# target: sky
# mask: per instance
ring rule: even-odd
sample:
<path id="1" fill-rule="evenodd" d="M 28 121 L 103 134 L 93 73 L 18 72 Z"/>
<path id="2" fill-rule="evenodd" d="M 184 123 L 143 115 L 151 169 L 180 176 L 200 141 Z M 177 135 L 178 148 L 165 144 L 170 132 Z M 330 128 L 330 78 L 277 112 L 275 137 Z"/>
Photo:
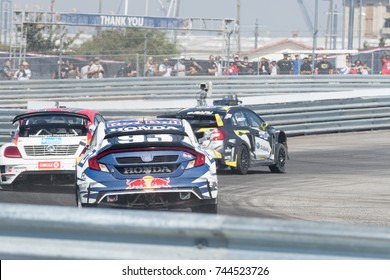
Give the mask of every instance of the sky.
<path id="1" fill-rule="evenodd" d="M 298 32 L 299 36 L 312 37 L 312 32 L 306 23 L 303 13 L 299 5 L 297 0 L 241 0 L 241 36 L 254 36 L 256 21 L 258 19 L 259 35 L 266 37 L 291 37 L 292 32 Z M 237 0 L 181 0 L 179 12 L 179 17 L 224 18 L 236 18 L 237 14 Z M 55 0 L 54 11 L 60 12 L 98 13 L 100 1 L 102 5 L 102 13 L 111 14 L 124 14 L 125 0 Z M 168 8 L 168 0 L 128 0 L 128 15 L 137 16 L 166 16 L 160 7 L 159 1 Z M 14 8 L 19 9 L 38 10 L 49 11 L 49 8 L 51 0 L 13 0 Z M 327 13 L 329 4 L 329 0 L 318 0 L 319 8 L 319 36 L 323 35 L 326 31 Z M 312 21 L 314 23 L 315 0 L 302 0 L 305 4 Z M 339 11 L 342 11 L 342 0 L 332 0 L 337 6 Z M 341 14 L 338 21 L 341 22 Z"/>

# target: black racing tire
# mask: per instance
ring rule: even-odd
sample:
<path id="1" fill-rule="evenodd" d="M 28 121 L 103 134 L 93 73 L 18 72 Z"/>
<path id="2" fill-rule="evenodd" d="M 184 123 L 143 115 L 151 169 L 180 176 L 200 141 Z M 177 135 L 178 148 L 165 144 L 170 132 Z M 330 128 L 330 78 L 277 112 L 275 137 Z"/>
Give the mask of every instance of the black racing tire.
<path id="1" fill-rule="evenodd" d="M 285 173 L 286 168 L 287 152 L 287 151 L 284 145 L 280 143 L 278 143 L 276 147 L 275 153 L 275 157 L 276 163 L 273 165 L 269 166 L 270 171 L 273 173 Z"/>
<path id="2" fill-rule="evenodd" d="M 83 206 L 81 202 L 80 195 L 80 191 L 78 186 L 76 184 L 76 207 L 78 208 L 82 208 Z"/>
<path id="3" fill-rule="evenodd" d="M 236 173 L 242 175 L 243 175 L 247 174 L 250 166 L 250 155 L 247 147 L 243 145 L 241 145 L 238 150 L 237 153 L 237 167 L 231 169 Z"/>
<path id="4" fill-rule="evenodd" d="M 193 207 L 191 209 L 192 212 L 199 213 L 217 214 L 217 204 L 208 204 L 204 205 Z"/>

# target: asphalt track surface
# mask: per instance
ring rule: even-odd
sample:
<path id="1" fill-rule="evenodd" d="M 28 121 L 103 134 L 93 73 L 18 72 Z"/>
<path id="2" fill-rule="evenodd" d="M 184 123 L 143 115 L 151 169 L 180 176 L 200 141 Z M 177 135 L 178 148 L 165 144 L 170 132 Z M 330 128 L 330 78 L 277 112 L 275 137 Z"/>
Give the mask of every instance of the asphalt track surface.
<path id="1" fill-rule="evenodd" d="M 231 174 L 228 169 L 219 173 L 219 213 L 223 214 L 250 217 L 262 217 L 292 220 L 301 220 L 350 224 L 382 225 L 390 226 L 390 130 L 384 131 L 375 131 L 295 137 L 289 138 L 288 142 L 290 159 L 285 174 L 271 174 L 266 166 L 254 169 L 244 176 Z M 70 193 L 22 192 L 12 192 L 0 191 L 0 202 L 32 204 L 75 206 L 75 195 Z"/>

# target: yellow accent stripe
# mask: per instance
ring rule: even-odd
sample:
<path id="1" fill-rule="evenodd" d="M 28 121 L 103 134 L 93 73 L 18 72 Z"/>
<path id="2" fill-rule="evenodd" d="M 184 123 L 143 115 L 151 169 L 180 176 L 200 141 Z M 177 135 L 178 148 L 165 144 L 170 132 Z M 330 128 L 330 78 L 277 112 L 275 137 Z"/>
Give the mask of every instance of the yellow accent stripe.
<path id="1" fill-rule="evenodd" d="M 211 129 L 209 128 L 201 128 L 196 131 L 197 133 L 200 132 L 204 132 Z"/>
<path id="2" fill-rule="evenodd" d="M 215 114 L 215 118 L 217 123 L 217 126 L 222 127 L 224 124 L 222 120 L 220 115 L 219 114 Z"/>
<path id="3" fill-rule="evenodd" d="M 239 134 L 246 134 L 251 132 L 248 130 L 234 130 L 234 132 L 238 137 L 242 137 L 243 136 Z"/>
<path id="4" fill-rule="evenodd" d="M 214 151 L 214 153 L 215 157 L 213 158 L 218 158 L 218 159 L 222 158 L 222 154 L 220 152 L 216 151 Z"/>
<path id="5" fill-rule="evenodd" d="M 225 165 L 233 167 L 237 167 L 237 154 L 236 157 L 235 161 L 229 162 L 225 162 Z"/>

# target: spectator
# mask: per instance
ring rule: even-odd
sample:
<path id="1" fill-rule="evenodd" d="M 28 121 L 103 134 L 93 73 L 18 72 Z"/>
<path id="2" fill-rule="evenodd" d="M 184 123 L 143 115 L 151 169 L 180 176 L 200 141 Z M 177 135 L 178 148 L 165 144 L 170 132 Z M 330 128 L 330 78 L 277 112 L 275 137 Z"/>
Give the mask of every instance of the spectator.
<path id="1" fill-rule="evenodd" d="M 382 63 L 382 67 L 381 69 L 382 75 L 389 75 L 390 73 L 390 55 L 385 53 L 382 57 L 381 61 Z"/>
<path id="2" fill-rule="evenodd" d="M 340 74 L 345 75 L 350 74 L 352 66 L 350 62 L 348 62 L 350 61 L 346 62 L 346 66 L 344 68 L 340 69 Z"/>
<path id="3" fill-rule="evenodd" d="M 137 69 L 136 68 L 131 61 L 129 61 L 124 69 L 124 77 L 136 77 L 137 73 Z"/>
<path id="4" fill-rule="evenodd" d="M 361 74 L 362 66 L 361 59 L 360 61 L 359 59 L 355 61 L 354 68 L 355 68 L 354 70 L 355 74 Z"/>
<path id="5" fill-rule="evenodd" d="M 239 74 L 243 74 L 243 73 L 245 70 L 245 66 L 240 60 L 239 56 L 236 53 L 234 56 L 234 64 L 236 65 L 237 69 L 238 70 L 237 75 Z"/>
<path id="6" fill-rule="evenodd" d="M 89 73 L 89 69 L 93 63 L 92 59 L 90 62 L 89 60 L 89 63 L 81 68 L 81 77 L 82 79 L 86 79 L 91 78 L 88 73 Z"/>
<path id="7" fill-rule="evenodd" d="M 67 64 L 63 61 L 58 61 L 59 66 L 57 70 L 53 73 L 53 79 L 68 79 L 69 77 L 69 71 L 70 69 L 68 64 Z M 60 71 L 60 74 L 57 72 Z"/>
<path id="8" fill-rule="evenodd" d="M 180 77 L 184 77 L 186 74 L 185 58 L 184 56 L 180 56 L 179 60 L 175 65 L 173 71 L 176 75 L 176 76 Z"/>
<path id="9" fill-rule="evenodd" d="M 270 75 L 274 76 L 275 75 L 279 75 L 280 73 L 280 71 L 279 66 L 278 66 L 276 61 L 274 60 L 271 62 L 270 69 L 271 67 L 270 71 Z"/>
<path id="10" fill-rule="evenodd" d="M 260 60 L 259 70 L 259 74 L 262 75 L 269 75 L 271 73 L 270 68 L 269 61 L 264 57 L 263 56 Z"/>
<path id="11" fill-rule="evenodd" d="M 229 61 L 229 65 L 226 72 L 226 75 L 230 75 L 234 76 L 238 75 L 238 68 L 235 62 L 233 61 Z"/>
<path id="12" fill-rule="evenodd" d="M 217 69 L 215 75 L 218 76 L 222 76 L 223 71 L 222 67 L 221 58 L 220 56 L 216 56 L 215 58 L 215 62 L 216 68 Z"/>
<path id="13" fill-rule="evenodd" d="M 172 68 L 171 64 L 170 66 L 169 64 L 169 60 L 168 58 L 164 58 L 163 63 L 159 65 L 159 75 L 164 76 L 162 77 L 167 77 L 171 76 Z"/>
<path id="14" fill-rule="evenodd" d="M 308 55 L 308 63 L 310 64 L 311 68 L 311 72 L 314 73 L 313 64 L 313 56 L 312 55 Z"/>
<path id="15" fill-rule="evenodd" d="M 147 76 L 153 76 L 157 75 L 158 71 L 157 66 L 158 65 L 154 63 L 154 61 L 153 57 L 150 56 L 147 61 L 144 68 L 144 75 Z"/>
<path id="16" fill-rule="evenodd" d="M 25 61 L 24 61 L 20 64 L 20 68 L 15 72 L 14 77 L 15 80 L 30 80 L 32 74 L 30 69 L 29 68 L 29 63 Z"/>
<path id="17" fill-rule="evenodd" d="M 103 78 L 104 70 L 103 66 L 100 63 L 100 62 L 99 58 L 95 58 L 93 61 L 93 62 L 89 69 L 88 75 L 89 75 L 94 79 Z"/>
<path id="18" fill-rule="evenodd" d="M 246 56 L 244 56 L 243 61 L 239 64 L 238 68 L 239 72 L 239 75 L 246 75 L 248 71 L 249 58 Z"/>
<path id="19" fill-rule="evenodd" d="M 284 53 L 283 55 L 283 59 L 279 60 L 277 63 L 277 64 L 279 68 L 279 73 L 282 75 L 288 75 L 292 73 L 293 69 L 293 64 L 291 60 L 289 59 L 288 58 L 288 53 Z"/>
<path id="20" fill-rule="evenodd" d="M 11 63 L 10 59 L 6 59 L 4 62 L 3 66 L 1 70 L 0 80 L 12 80 L 14 74 L 11 69 Z"/>
<path id="21" fill-rule="evenodd" d="M 365 63 L 364 63 L 361 69 L 361 74 L 364 75 L 369 75 L 369 74 L 371 70 L 370 66 L 369 68 L 368 65 Z"/>
<path id="22" fill-rule="evenodd" d="M 250 62 L 249 60 L 248 65 L 246 69 L 246 75 L 255 75 L 256 73 L 255 74 L 254 64 L 251 60 Z"/>
<path id="23" fill-rule="evenodd" d="M 333 73 L 333 65 L 327 60 L 327 56 L 325 55 L 323 55 L 322 58 L 322 60 L 317 63 L 315 70 L 315 74 L 318 75 L 332 75 Z"/>
<path id="24" fill-rule="evenodd" d="M 77 67 L 72 63 L 69 64 L 68 78 L 71 79 L 79 79 L 81 78 L 81 74 L 78 67 Z"/>
<path id="25" fill-rule="evenodd" d="M 193 58 L 190 58 L 190 64 L 188 70 L 188 74 L 191 75 L 197 75 L 202 73 L 203 72 L 203 68 L 196 62 L 195 58 L 191 57 Z"/>
<path id="26" fill-rule="evenodd" d="M 303 63 L 300 67 L 300 74 L 303 75 L 311 75 L 312 73 L 312 66 L 309 61 L 308 58 L 309 57 L 304 57 L 303 62 Z"/>
<path id="27" fill-rule="evenodd" d="M 295 75 L 299 75 L 300 73 L 300 69 L 303 64 L 303 61 L 300 59 L 299 54 L 296 54 L 295 56 L 295 60 L 293 62 L 293 74 Z"/>
<path id="28" fill-rule="evenodd" d="M 212 75 L 216 76 L 218 73 L 218 68 L 213 55 L 210 55 L 209 58 L 207 65 L 207 73 L 208 75 Z"/>

